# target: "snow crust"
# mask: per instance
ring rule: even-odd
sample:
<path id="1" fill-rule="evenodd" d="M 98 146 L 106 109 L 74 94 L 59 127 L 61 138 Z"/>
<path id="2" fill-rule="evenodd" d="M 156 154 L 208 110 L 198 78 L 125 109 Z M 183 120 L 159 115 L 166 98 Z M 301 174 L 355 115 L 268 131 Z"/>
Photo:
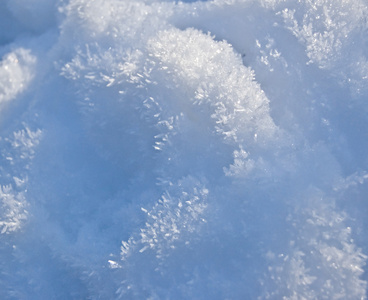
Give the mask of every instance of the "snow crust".
<path id="1" fill-rule="evenodd" d="M 368 6 L 364 0 L 314 0 L 308 1 L 268 0 L 159 1 L 153 0 L 3 0 L 0 6 L 0 299 L 367 299 L 368 209 L 368 105 Z"/>

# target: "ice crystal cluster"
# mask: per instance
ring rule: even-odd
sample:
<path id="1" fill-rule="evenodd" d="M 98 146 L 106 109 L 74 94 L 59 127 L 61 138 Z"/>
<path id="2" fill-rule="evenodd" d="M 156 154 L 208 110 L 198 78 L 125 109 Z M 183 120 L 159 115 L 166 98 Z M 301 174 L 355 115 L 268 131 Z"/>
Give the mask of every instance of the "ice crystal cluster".
<path id="1" fill-rule="evenodd" d="M 2 0 L 0 7 L 0 299 L 363 299 L 367 299 L 368 217 L 368 3 L 364 0 L 213 0 L 204 1 L 138 0 Z"/>

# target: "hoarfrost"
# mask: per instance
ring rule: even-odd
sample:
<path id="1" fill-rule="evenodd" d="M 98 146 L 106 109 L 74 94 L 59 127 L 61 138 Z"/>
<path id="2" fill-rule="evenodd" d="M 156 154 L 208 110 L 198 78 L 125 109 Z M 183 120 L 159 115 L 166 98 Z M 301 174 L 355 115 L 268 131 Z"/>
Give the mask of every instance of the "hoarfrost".
<path id="1" fill-rule="evenodd" d="M 368 242 L 365 232 L 367 228 L 367 125 L 367 4 L 359 0 L 321 0 L 305 1 L 273 0 L 160 1 L 72 0 L 68 1 L 6 0 L 0 6 L 0 53 L 0 96 L 1 110 L 0 131 L 0 299 L 113 299 L 366 299 Z"/>

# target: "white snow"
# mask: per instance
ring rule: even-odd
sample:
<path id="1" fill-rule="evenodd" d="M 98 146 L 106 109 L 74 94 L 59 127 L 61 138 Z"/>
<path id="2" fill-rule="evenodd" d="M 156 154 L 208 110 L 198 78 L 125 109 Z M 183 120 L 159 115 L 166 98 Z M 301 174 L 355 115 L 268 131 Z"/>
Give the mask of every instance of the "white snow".
<path id="1" fill-rule="evenodd" d="M 0 6 L 0 299 L 367 299 L 368 129 L 368 5 L 365 0 L 215 0 L 211 1 L 137 0 L 3 0 Z"/>

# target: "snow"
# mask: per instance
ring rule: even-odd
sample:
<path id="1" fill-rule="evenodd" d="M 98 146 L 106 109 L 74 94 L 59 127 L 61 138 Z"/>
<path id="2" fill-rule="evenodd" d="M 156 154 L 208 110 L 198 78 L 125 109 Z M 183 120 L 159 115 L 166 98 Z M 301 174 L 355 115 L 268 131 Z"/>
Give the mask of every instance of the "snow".
<path id="1" fill-rule="evenodd" d="M 0 299 L 367 299 L 368 209 L 368 109 L 366 101 L 368 94 L 368 4 L 363 0 L 313 0 L 309 1 L 269 0 L 160 1 L 155 0 L 3 0 L 0 6 Z"/>

